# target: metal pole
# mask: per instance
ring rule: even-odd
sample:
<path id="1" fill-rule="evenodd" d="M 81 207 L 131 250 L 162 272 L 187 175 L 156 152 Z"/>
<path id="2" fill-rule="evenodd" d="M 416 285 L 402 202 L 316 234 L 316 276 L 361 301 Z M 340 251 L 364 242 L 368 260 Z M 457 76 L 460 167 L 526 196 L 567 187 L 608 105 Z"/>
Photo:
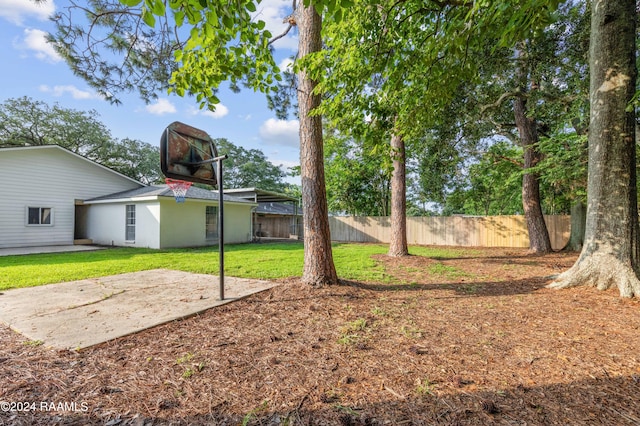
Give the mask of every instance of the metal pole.
<path id="1" fill-rule="evenodd" d="M 223 166 L 222 164 L 223 160 L 228 158 L 227 154 L 214 159 L 217 160 L 218 188 L 219 203 L 218 218 L 219 256 L 219 281 L 220 301 L 224 300 L 224 203 L 223 199 L 224 195 L 223 190 Z"/>

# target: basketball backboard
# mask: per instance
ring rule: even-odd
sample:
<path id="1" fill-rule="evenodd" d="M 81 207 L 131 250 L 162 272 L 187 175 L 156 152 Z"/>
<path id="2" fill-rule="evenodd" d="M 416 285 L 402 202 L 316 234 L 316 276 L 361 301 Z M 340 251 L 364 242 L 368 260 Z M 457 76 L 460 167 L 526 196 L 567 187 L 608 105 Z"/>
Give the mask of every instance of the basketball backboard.
<path id="1" fill-rule="evenodd" d="M 161 168 L 165 177 L 192 182 L 197 182 L 217 186 L 214 158 L 218 157 L 217 150 L 210 136 L 203 131 L 179 122 L 174 122 L 167 127 L 163 133 L 160 143 Z"/>

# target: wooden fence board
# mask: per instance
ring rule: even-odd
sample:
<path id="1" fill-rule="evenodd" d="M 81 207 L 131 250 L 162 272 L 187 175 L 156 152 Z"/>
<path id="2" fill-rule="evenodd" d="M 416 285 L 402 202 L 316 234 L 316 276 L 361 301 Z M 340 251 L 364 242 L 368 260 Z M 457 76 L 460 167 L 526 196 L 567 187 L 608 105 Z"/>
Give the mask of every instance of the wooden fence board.
<path id="1" fill-rule="evenodd" d="M 422 245 L 480 246 L 493 247 L 529 247 L 529 241 L 527 227 L 523 216 L 497 216 L 475 217 L 454 216 L 450 217 L 407 217 L 407 239 L 409 244 Z M 388 243 L 390 239 L 390 219 L 386 217 L 330 217 L 331 236 L 333 241 L 348 242 L 375 242 Z M 553 249 L 561 249 L 568 242 L 570 227 L 570 216 L 556 215 L 545 217 Z"/>

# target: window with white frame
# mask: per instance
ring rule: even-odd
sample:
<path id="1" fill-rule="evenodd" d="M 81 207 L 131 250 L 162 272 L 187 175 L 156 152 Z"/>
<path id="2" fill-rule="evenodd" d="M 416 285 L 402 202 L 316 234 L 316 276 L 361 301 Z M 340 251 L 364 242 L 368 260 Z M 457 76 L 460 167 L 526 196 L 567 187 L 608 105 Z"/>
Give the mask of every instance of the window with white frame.
<path id="1" fill-rule="evenodd" d="M 27 207 L 27 225 L 32 226 L 53 226 L 53 209 L 49 207 Z"/>
<path id="2" fill-rule="evenodd" d="M 215 206 L 206 206 L 205 221 L 205 239 L 218 239 L 218 208 Z"/>
<path id="3" fill-rule="evenodd" d="M 136 216 L 135 205 L 126 205 L 126 220 L 125 241 L 135 241 L 135 234 Z"/>

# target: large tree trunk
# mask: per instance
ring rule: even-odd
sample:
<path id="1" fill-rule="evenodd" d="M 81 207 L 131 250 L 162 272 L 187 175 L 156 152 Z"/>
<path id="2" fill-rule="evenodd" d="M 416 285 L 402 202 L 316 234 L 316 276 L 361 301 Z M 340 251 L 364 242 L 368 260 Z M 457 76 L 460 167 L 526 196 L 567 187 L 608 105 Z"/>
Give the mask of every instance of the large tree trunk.
<path id="1" fill-rule="evenodd" d="M 524 154 L 524 170 L 522 188 L 522 196 L 523 208 L 528 230 L 531 252 L 540 254 L 552 251 L 550 239 L 542 211 L 539 182 L 539 175 L 530 171 L 540 161 L 541 156 L 537 148 L 538 136 L 536 119 L 528 116 L 526 95 L 529 76 L 526 70 L 527 60 L 525 50 L 518 51 L 520 62 L 517 66 L 516 73 L 519 80 L 519 88 L 522 96 L 517 96 L 514 100 L 514 116 Z"/>
<path id="2" fill-rule="evenodd" d="M 321 117 L 317 115 L 311 117 L 310 112 L 320 104 L 320 96 L 312 93 L 317 83 L 310 79 L 302 69 L 298 74 L 298 97 L 300 128 L 300 142 L 304 243 L 304 263 L 302 281 L 313 286 L 322 286 L 326 284 L 335 284 L 338 280 L 332 256 L 324 171 L 323 141 Z M 321 18 L 313 6 L 306 7 L 300 3 L 296 12 L 297 25 L 299 30 L 299 58 L 321 49 Z"/>
<path id="3" fill-rule="evenodd" d="M 586 205 L 581 201 L 576 201 L 571 206 L 571 213 L 570 236 L 568 241 L 563 250 L 568 251 L 576 252 L 581 250 L 584 244 L 584 239 L 586 224 Z"/>
<path id="4" fill-rule="evenodd" d="M 526 101 L 523 97 L 517 97 L 514 101 L 514 113 L 516 125 L 518 129 L 521 143 L 524 150 L 524 171 L 522 189 L 522 194 L 523 208 L 528 230 L 530 245 L 530 251 L 534 253 L 547 253 L 552 251 L 550 239 L 542 211 L 539 183 L 539 174 L 528 171 L 536 165 L 540 160 L 540 155 L 537 149 L 538 136 L 536 127 L 537 125 L 536 120 L 527 116 Z"/>
<path id="5" fill-rule="evenodd" d="M 389 256 L 399 257 L 408 255 L 407 233 L 406 226 L 406 157 L 404 140 L 402 136 L 394 134 L 391 139 L 391 154 L 393 165 L 393 169 L 391 181 L 391 220 Z"/>
<path id="6" fill-rule="evenodd" d="M 637 276 L 638 270 L 638 220 L 635 157 L 635 119 L 633 109 L 626 110 L 635 92 L 636 75 L 635 54 L 635 0 L 597 0 L 592 6 L 590 48 L 590 111 L 588 181 L 587 190 L 587 215 L 584 247 L 575 265 L 559 277 L 550 287 L 561 288 L 582 285 L 594 286 L 603 290 L 617 285 L 622 297 L 640 296 L 640 281 Z"/>

